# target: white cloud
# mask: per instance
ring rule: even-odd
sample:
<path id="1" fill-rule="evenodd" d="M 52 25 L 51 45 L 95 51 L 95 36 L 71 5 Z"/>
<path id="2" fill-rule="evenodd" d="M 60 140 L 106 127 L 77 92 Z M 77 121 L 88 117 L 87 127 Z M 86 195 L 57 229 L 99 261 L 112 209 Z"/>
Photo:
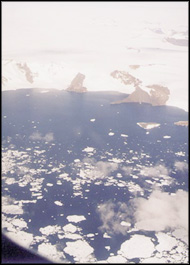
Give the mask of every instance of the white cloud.
<path id="1" fill-rule="evenodd" d="M 152 167 L 145 167 L 147 166 L 142 167 L 141 171 L 140 169 L 140 174 L 147 177 L 163 177 L 163 175 L 165 176 L 169 174 L 169 170 L 163 165 L 159 164 L 161 165 L 157 165 Z"/>
<path id="2" fill-rule="evenodd" d="M 102 225 L 100 228 L 100 230 L 109 234 L 127 234 L 125 233 L 129 230 L 130 226 L 124 226 L 122 225 L 122 221 L 127 221 L 130 223 L 131 221 L 129 217 L 130 214 L 131 216 L 131 211 L 129 207 L 124 203 L 119 202 L 115 204 L 110 200 L 98 206 L 97 211 L 103 224 Z"/>
<path id="3" fill-rule="evenodd" d="M 188 193 L 184 191 L 180 190 L 173 196 L 168 193 L 158 190 L 154 190 L 148 199 L 144 198 L 137 198 L 133 199 L 126 204 L 120 202 L 114 203 L 110 200 L 98 206 L 97 211 L 103 224 L 100 228 L 100 230 L 109 234 L 126 234 L 130 227 L 121 225 L 125 222 L 131 224 L 135 223 L 135 228 L 140 230 L 155 231 L 163 231 L 170 228 L 171 229 L 182 228 L 187 230 L 188 226 Z"/>
<path id="4" fill-rule="evenodd" d="M 161 192 L 160 190 L 154 190 L 148 199 L 143 198 L 139 198 L 135 199 L 136 209 L 134 214 L 136 222 L 136 227 L 139 229 L 151 231 L 162 231 L 168 228 L 173 228 L 182 227 L 186 229 L 188 228 L 188 194 L 186 191 L 178 190 L 175 196 L 171 196 L 171 195 L 165 192 Z"/>
<path id="5" fill-rule="evenodd" d="M 80 171 L 80 176 L 82 177 L 86 176 L 89 179 L 94 179 L 103 178 L 109 176 L 109 174 L 117 170 L 118 169 L 118 165 L 117 163 L 100 161 L 96 161 L 95 159 L 89 158 L 85 158 L 83 161 L 81 170 Z"/>
<path id="6" fill-rule="evenodd" d="M 48 133 L 43 137 L 44 141 L 50 142 L 54 140 L 54 136 L 53 133 Z"/>
<path id="7" fill-rule="evenodd" d="M 28 137 L 32 140 L 42 140 L 42 137 L 40 133 L 36 132 L 33 133 L 33 134 Z"/>
<path id="8" fill-rule="evenodd" d="M 123 172 L 124 170 L 125 175 L 130 175 L 132 173 L 133 169 L 132 167 L 128 166 L 127 167 L 125 166 L 123 167 L 122 168 Z"/>
<path id="9" fill-rule="evenodd" d="M 188 170 L 188 164 L 185 162 L 176 161 L 174 165 L 177 170 L 180 171 L 184 172 Z"/>
<path id="10" fill-rule="evenodd" d="M 110 174 L 112 172 L 116 170 L 117 170 L 118 166 L 116 163 L 112 163 L 108 162 L 98 161 L 95 165 L 95 167 L 98 171 L 103 173 L 106 176 Z"/>
<path id="11" fill-rule="evenodd" d="M 38 132 L 34 132 L 33 134 L 29 136 L 29 139 L 36 141 L 43 141 L 50 142 L 54 140 L 54 136 L 53 133 L 48 133 L 44 135 L 46 136 L 42 136 L 42 134 Z"/>

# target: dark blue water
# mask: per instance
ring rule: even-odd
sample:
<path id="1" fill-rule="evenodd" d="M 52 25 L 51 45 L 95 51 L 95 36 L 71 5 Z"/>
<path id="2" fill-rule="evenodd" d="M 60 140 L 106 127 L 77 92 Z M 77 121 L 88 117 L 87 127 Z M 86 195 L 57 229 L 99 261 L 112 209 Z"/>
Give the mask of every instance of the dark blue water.
<path id="1" fill-rule="evenodd" d="M 2 92 L 2 117 L 6 116 L 2 121 L 2 134 L 3 148 L 21 151 L 32 148 L 26 152 L 31 158 L 27 165 L 28 169 L 47 169 L 50 164 L 54 169 L 62 163 L 64 164 L 63 172 L 52 172 L 48 174 L 44 172 L 34 175 L 34 178 L 43 177 L 44 179 L 41 190 L 43 198 L 34 203 L 23 204 L 24 213 L 22 217 L 28 224 L 28 232 L 34 235 L 40 235 L 39 228 L 51 225 L 58 225 L 63 226 L 69 223 L 66 217 L 70 215 L 81 215 L 88 216 L 88 219 L 80 223 L 82 234 L 97 233 L 92 241 L 86 239 L 94 249 L 96 258 L 100 260 L 108 258 L 109 251 L 104 248 L 109 240 L 110 251 L 116 254 L 122 242 L 127 239 L 127 235 L 116 235 L 110 239 L 103 238 L 103 232 L 98 228 L 103 224 L 97 212 L 97 205 L 110 200 L 117 202 L 127 203 L 134 196 L 147 197 L 150 193 L 150 185 L 144 180 L 150 178 L 134 178 L 130 175 L 124 175 L 122 180 L 139 185 L 144 191 L 144 195 L 139 193 L 131 194 L 127 187 L 109 186 L 104 185 L 104 181 L 99 185 L 95 185 L 96 180 L 82 184 L 82 196 L 73 196 L 73 184 L 69 181 L 61 179 L 61 185 L 56 185 L 57 175 L 67 172 L 73 180 L 79 177 L 79 169 L 74 162 L 75 158 L 83 161 L 88 155 L 82 150 L 88 146 L 96 149 L 93 158 L 97 161 L 108 161 L 108 159 L 117 157 L 124 160 L 113 174 L 122 173 L 122 166 L 126 166 L 128 161 L 137 156 L 138 160 L 133 160 L 129 166 L 136 167 L 136 165 L 146 166 L 162 164 L 171 169 L 170 175 L 175 181 L 170 185 L 162 186 L 163 191 L 174 192 L 179 189 L 188 190 L 188 171 L 175 173 L 174 161 L 188 161 L 188 127 L 176 126 L 174 122 L 188 119 L 188 113 L 178 108 L 165 106 L 152 107 L 148 104 L 138 104 L 134 103 L 114 105 L 109 103 L 125 98 L 126 95 L 118 93 L 91 92 L 83 94 L 77 94 L 54 90 L 48 93 L 39 94 L 36 90 L 28 89 Z M 30 182 L 22 188 L 17 184 L 7 185 L 3 180 L 3 195 L 9 196 L 15 200 L 31 200 Z M 156 122 L 162 125 L 158 128 L 153 128 L 147 136 L 145 129 L 138 127 L 137 122 Z M 48 133 L 53 133 L 54 141 L 47 143 L 43 140 L 32 140 L 30 136 L 36 132 L 40 133 L 43 137 Z M 8 172 L 6 176 L 19 180 L 23 173 L 17 173 L 19 166 L 15 166 L 15 173 Z M 64 204 L 64 216 L 59 215 L 63 212 L 61 207 L 52 207 L 52 203 L 57 200 Z M 40 150 L 45 150 L 44 155 L 33 155 L 36 147 Z M 60 241 L 56 234 L 50 237 L 52 244 Z M 184 156 L 176 157 L 176 152 L 183 152 Z M 128 134 L 127 139 L 123 138 L 120 134 Z M 162 139 L 166 135 L 170 135 L 171 139 Z M 108 132 L 115 132 L 114 136 L 109 136 Z M 141 157 L 141 153 L 145 153 L 149 156 Z M 53 184 L 52 188 L 47 186 L 48 182 Z M 62 249 L 66 246 L 62 240 Z M 113 154 L 110 158 L 106 152 Z M 97 119 L 91 123 L 90 119 Z M 37 249 L 38 244 L 32 248 Z M 9 142 L 7 137 L 11 137 Z M 91 190 L 86 193 L 86 189 Z"/>

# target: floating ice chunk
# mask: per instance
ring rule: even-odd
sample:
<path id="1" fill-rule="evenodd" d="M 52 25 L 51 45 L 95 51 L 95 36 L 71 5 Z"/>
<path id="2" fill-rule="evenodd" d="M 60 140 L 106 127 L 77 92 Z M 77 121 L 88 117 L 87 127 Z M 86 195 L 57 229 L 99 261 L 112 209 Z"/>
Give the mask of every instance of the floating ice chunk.
<path id="1" fill-rule="evenodd" d="M 77 231 L 77 227 L 71 224 L 68 224 L 64 226 L 63 229 L 66 233 L 75 233 Z"/>
<path id="2" fill-rule="evenodd" d="M 160 126 L 160 124 L 159 123 L 147 122 L 148 123 L 142 122 L 137 123 L 137 125 L 141 127 L 142 127 L 142 128 L 147 130 L 155 128 Z"/>
<path id="3" fill-rule="evenodd" d="M 69 215 L 71 216 L 67 216 L 67 220 L 70 222 L 73 222 L 76 223 L 80 222 L 87 219 L 83 216 L 81 215 Z"/>
<path id="4" fill-rule="evenodd" d="M 58 185 L 62 185 L 62 183 L 59 179 L 56 183 Z"/>
<path id="5" fill-rule="evenodd" d="M 87 147 L 81 151 L 89 153 L 87 152 L 93 152 L 94 150 L 94 148 L 92 147 Z"/>
<path id="6" fill-rule="evenodd" d="M 69 233 L 61 237 L 64 238 L 75 240 L 82 239 L 82 236 L 78 234 L 75 234 Z"/>
<path id="7" fill-rule="evenodd" d="M 127 137 L 129 136 L 125 134 L 121 134 L 121 137 Z"/>
<path id="8" fill-rule="evenodd" d="M 154 250 L 154 245 L 149 237 L 144 236 L 140 235 L 135 235 L 129 240 L 127 240 L 123 243 L 122 244 L 120 250 L 123 256 L 129 259 L 136 258 L 143 258 L 150 257 L 152 254 Z"/>
<path id="9" fill-rule="evenodd" d="M 180 239 L 186 243 L 187 245 L 188 243 L 188 238 L 189 240 L 188 234 L 188 230 L 185 229 L 181 227 L 182 228 L 175 229 L 172 233 L 175 237 Z"/>
<path id="10" fill-rule="evenodd" d="M 92 233 L 87 234 L 86 236 L 90 238 L 96 236 Z"/>
<path id="11" fill-rule="evenodd" d="M 104 233 L 103 236 L 105 238 L 111 238 L 111 236 L 110 236 L 106 233 Z"/>
<path id="12" fill-rule="evenodd" d="M 168 263 L 167 259 L 163 257 L 160 258 L 156 257 L 151 257 L 149 258 L 148 258 L 141 260 L 141 263 L 150 264 L 159 264 L 163 263 L 164 264 Z"/>
<path id="13" fill-rule="evenodd" d="M 124 161 L 122 159 L 116 158 L 111 158 L 113 159 L 108 159 L 108 161 L 111 161 L 115 163 L 122 163 Z"/>
<path id="14" fill-rule="evenodd" d="M 162 137 L 165 139 L 168 139 L 172 137 L 167 135 Z"/>
<path id="15" fill-rule="evenodd" d="M 156 234 L 156 236 L 158 239 L 159 244 L 156 247 L 156 248 L 159 252 L 166 251 L 170 251 L 173 247 L 177 246 L 177 240 L 175 238 L 168 235 L 164 233 L 160 232 Z"/>
<path id="16" fill-rule="evenodd" d="M 65 248 L 64 249 L 65 252 L 70 255 L 76 258 L 74 259 L 77 260 L 79 262 L 85 262 L 89 261 L 91 255 L 94 251 L 94 250 L 86 241 L 82 240 L 78 240 L 74 242 L 68 242 L 66 243 L 67 247 Z"/>
<path id="17" fill-rule="evenodd" d="M 121 263 L 127 263 L 126 257 L 125 259 L 123 256 L 119 255 L 116 256 L 112 256 L 107 259 L 107 262 L 110 263 L 120 264 Z"/>
<path id="18" fill-rule="evenodd" d="M 185 152 L 179 151 L 181 152 L 176 152 L 175 155 L 178 156 L 185 156 Z"/>
<path id="19" fill-rule="evenodd" d="M 28 233 L 24 231 L 18 231 L 14 232 L 10 232 L 6 233 L 8 236 L 9 237 L 16 243 L 24 247 L 28 248 L 31 244 L 33 240 L 33 235 L 30 233 Z"/>
<path id="20" fill-rule="evenodd" d="M 8 214 L 16 215 L 17 214 L 23 214 L 23 210 L 21 206 L 19 205 L 2 205 L 2 212 Z"/>
<path id="21" fill-rule="evenodd" d="M 61 174 L 57 177 L 60 178 L 65 179 L 70 175 L 66 173 L 62 173 L 64 174 Z"/>
<path id="22" fill-rule="evenodd" d="M 118 183 L 117 186 L 120 187 L 124 187 L 127 186 L 123 183 Z"/>
<path id="23" fill-rule="evenodd" d="M 62 227 L 55 225 L 57 226 L 52 226 L 50 225 L 39 229 L 39 231 L 43 234 L 48 236 L 48 235 L 57 233 L 61 228 Z"/>
<path id="24" fill-rule="evenodd" d="M 110 246 L 105 246 L 105 247 L 108 251 L 112 248 Z"/>
<path id="25" fill-rule="evenodd" d="M 52 245 L 51 243 L 43 243 L 39 245 L 38 248 L 39 253 L 48 258 L 49 259 L 50 259 L 54 262 L 60 262 L 61 260 L 61 259 L 65 258 L 65 257 L 62 251 L 58 251 L 56 245 Z"/>
<path id="26" fill-rule="evenodd" d="M 55 204 L 59 206 L 64 206 L 62 205 L 64 204 L 59 201 L 54 201 Z"/>
<path id="27" fill-rule="evenodd" d="M 16 182 L 14 178 L 7 178 L 5 181 L 5 182 L 7 185 L 11 185 L 15 183 Z"/>
<path id="28" fill-rule="evenodd" d="M 23 220 L 17 219 L 13 219 L 12 222 L 13 225 L 18 227 L 21 228 L 27 228 L 27 223 Z"/>
<path id="29" fill-rule="evenodd" d="M 131 223 L 123 221 L 120 223 L 123 227 L 124 226 L 130 227 L 131 225 Z"/>

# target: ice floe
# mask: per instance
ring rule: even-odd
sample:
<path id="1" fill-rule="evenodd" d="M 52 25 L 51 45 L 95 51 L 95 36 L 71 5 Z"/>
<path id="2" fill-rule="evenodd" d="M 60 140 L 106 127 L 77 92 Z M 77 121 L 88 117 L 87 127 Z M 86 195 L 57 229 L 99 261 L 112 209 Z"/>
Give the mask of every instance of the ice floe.
<path id="1" fill-rule="evenodd" d="M 169 251 L 174 247 L 177 245 L 177 241 L 174 237 L 170 236 L 165 233 L 160 232 L 156 234 L 156 236 L 158 240 L 159 244 L 156 247 L 156 249 L 160 252 L 165 251 Z"/>
<path id="2" fill-rule="evenodd" d="M 68 242 L 66 243 L 66 247 L 64 249 L 65 252 L 70 255 L 73 256 L 75 261 L 78 262 L 82 263 L 83 262 L 88 262 L 93 258 L 92 253 L 93 255 L 94 249 L 84 240 L 77 240 L 74 242 Z"/>
<path id="3" fill-rule="evenodd" d="M 33 240 L 33 234 L 23 231 L 17 231 L 13 232 L 9 232 L 7 233 L 8 237 L 9 237 L 18 244 L 26 248 L 28 248 L 31 244 Z"/>
<path id="4" fill-rule="evenodd" d="M 76 223 L 86 220 L 86 218 L 84 216 L 80 215 L 69 215 L 71 216 L 67 216 L 67 220 L 70 222 Z"/>
<path id="5" fill-rule="evenodd" d="M 77 231 L 77 227 L 72 224 L 68 224 L 64 226 L 63 229 L 66 233 L 75 233 Z"/>
<path id="6" fill-rule="evenodd" d="M 154 245 L 149 237 L 148 237 L 141 235 L 135 235 L 130 238 L 132 239 L 127 240 L 123 243 L 121 245 L 120 252 L 124 257 L 129 259 L 138 258 L 143 258 L 150 257 L 154 251 Z"/>
<path id="7" fill-rule="evenodd" d="M 59 201 L 54 201 L 54 205 L 55 204 L 59 206 L 63 206 L 63 203 Z"/>

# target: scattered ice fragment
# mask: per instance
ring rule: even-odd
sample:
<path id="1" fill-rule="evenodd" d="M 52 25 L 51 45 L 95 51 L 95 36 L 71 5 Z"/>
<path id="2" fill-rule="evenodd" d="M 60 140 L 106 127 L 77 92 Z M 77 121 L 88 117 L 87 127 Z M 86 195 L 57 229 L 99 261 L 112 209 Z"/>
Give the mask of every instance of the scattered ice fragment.
<path id="1" fill-rule="evenodd" d="M 8 214 L 16 215 L 17 214 L 23 214 L 23 210 L 21 206 L 19 205 L 2 205 L 2 212 Z"/>
<path id="2" fill-rule="evenodd" d="M 62 235 L 62 238 L 72 239 L 73 240 L 82 239 L 82 236 L 78 234 L 67 233 L 67 235 L 66 233 L 63 237 Z"/>
<path id="3" fill-rule="evenodd" d="M 56 263 L 61 261 L 61 259 L 65 258 L 65 257 L 62 251 L 58 251 L 56 245 L 52 245 L 51 243 L 43 243 L 39 245 L 38 248 L 39 253 Z"/>
<path id="4" fill-rule="evenodd" d="M 59 179 L 56 183 L 58 185 L 62 185 L 62 183 Z"/>
<path id="5" fill-rule="evenodd" d="M 86 218 L 84 216 L 80 215 L 69 215 L 71 216 L 67 216 L 67 220 L 70 222 L 76 223 L 86 220 Z"/>
<path id="6" fill-rule="evenodd" d="M 177 240 L 175 238 L 168 235 L 164 233 L 160 232 L 156 234 L 156 236 L 158 239 L 159 244 L 156 247 L 156 249 L 160 252 L 165 251 L 169 251 L 174 247 L 177 245 Z"/>
<path id="7" fill-rule="evenodd" d="M 123 227 L 124 226 L 130 227 L 131 225 L 131 223 L 123 221 L 120 223 Z"/>
<path id="8" fill-rule="evenodd" d="M 64 204 L 59 201 L 54 201 L 55 204 L 59 206 L 64 206 L 62 205 Z"/>
<path id="9" fill-rule="evenodd" d="M 48 187 L 52 187 L 54 185 L 52 183 L 48 183 L 46 184 Z"/>
<path id="10" fill-rule="evenodd" d="M 24 231 L 17 231 L 13 232 L 10 232 L 6 233 L 11 240 L 12 240 L 16 243 L 26 248 L 28 248 L 31 244 L 33 240 L 33 235 L 30 233 L 28 233 Z"/>
<path id="11" fill-rule="evenodd" d="M 121 137 L 127 137 L 129 136 L 125 134 L 121 134 Z"/>
<path id="12" fill-rule="evenodd" d="M 49 225 L 45 227 L 41 227 L 39 230 L 41 233 L 47 236 L 53 234 L 57 233 L 61 228 L 61 227 L 56 225 L 54 226 Z"/>
<path id="13" fill-rule="evenodd" d="M 122 159 L 116 158 L 111 158 L 113 159 L 108 159 L 108 161 L 111 161 L 115 163 L 122 163 L 124 161 Z"/>
<path id="14" fill-rule="evenodd" d="M 13 219 L 12 222 L 13 225 L 18 227 L 21 228 L 27 228 L 27 223 L 23 220 L 17 219 Z"/>
<path id="15" fill-rule="evenodd" d="M 123 256 L 119 255 L 116 256 L 112 256 L 107 259 L 107 262 L 110 263 L 118 264 L 123 263 L 127 263 L 126 257 L 125 259 Z"/>
<path id="16" fill-rule="evenodd" d="M 94 250 L 86 241 L 82 240 L 78 240 L 74 242 L 66 242 L 66 246 L 67 245 L 64 249 L 65 252 L 70 255 L 74 257 L 75 257 L 75 261 L 77 261 L 81 263 L 84 262 L 88 262 L 91 257 L 91 255 L 94 251 Z"/>
<path id="17" fill-rule="evenodd" d="M 68 224 L 64 226 L 63 229 L 66 233 L 75 233 L 77 231 L 77 227 L 71 224 Z"/>
<path id="18" fill-rule="evenodd" d="M 74 161 L 75 163 L 79 163 L 80 161 L 80 159 L 75 159 Z"/>
<path id="19" fill-rule="evenodd" d="M 94 234 L 93 233 L 89 233 L 88 235 L 87 233 L 87 237 L 92 238 L 90 237 L 94 237 Z"/>
<path id="20" fill-rule="evenodd" d="M 94 148 L 92 147 L 87 147 L 81 151 L 86 152 L 93 152 L 94 150 Z"/>
<path id="21" fill-rule="evenodd" d="M 141 260 L 141 263 L 150 264 L 159 264 L 163 263 L 164 264 L 168 263 L 166 258 L 162 257 L 160 258 L 156 257 L 152 256 L 154 257 L 151 257 Z"/>
<path id="22" fill-rule="evenodd" d="M 185 152 L 179 151 L 181 152 L 176 152 L 175 155 L 180 156 L 185 156 Z"/>
<path id="23" fill-rule="evenodd" d="M 104 233 L 103 236 L 105 238 L 111 238 L 111 236 L 110 236 L 106 233 Z"/>
<path id="24" fill-rule="evenodd" d="M 108 251 L 112 248 L 110 246 L 105 246 L 105 247 Z"/>

